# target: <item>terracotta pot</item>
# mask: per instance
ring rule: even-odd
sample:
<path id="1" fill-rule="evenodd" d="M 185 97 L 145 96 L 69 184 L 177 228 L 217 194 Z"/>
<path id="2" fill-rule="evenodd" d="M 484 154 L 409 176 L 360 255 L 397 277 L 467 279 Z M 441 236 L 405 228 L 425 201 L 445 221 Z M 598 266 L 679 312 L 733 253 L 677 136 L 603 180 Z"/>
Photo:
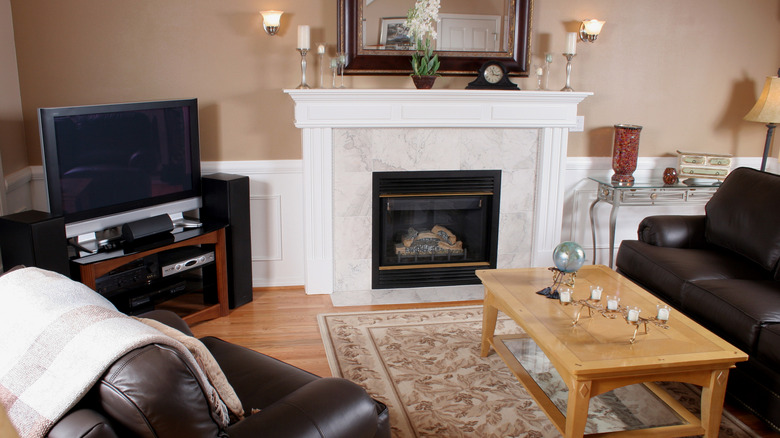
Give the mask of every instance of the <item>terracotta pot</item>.
<path id="1" fill-rule="evenodd" d="M 437 77 L 438 76 L 425 76 L 411 75 L 413 81 L 417 89 L 431 89 Z"/>
<path id="2" fill-rule="evenodd" d="M 632 125 L 614 125 L 615 130 L 613 150 L 612 167 L 615 173 L 610 180 L 614 183 L 629 185 L 634 183 L 633 173 L 636 169 L 638 155 L 639 137 L 642 126 Z"/>

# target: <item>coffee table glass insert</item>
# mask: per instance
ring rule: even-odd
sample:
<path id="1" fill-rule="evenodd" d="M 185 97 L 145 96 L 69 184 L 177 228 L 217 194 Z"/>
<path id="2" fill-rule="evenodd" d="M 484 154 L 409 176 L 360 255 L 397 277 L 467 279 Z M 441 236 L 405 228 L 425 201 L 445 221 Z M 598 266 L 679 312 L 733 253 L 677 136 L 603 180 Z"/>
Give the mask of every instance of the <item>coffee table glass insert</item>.
<path id="1" fill-rule="evenodd" d="M 649 387 L 644 384 L 635 384 L 616 389 L 597 396 L 590 400 L 587 424 L 585 430 L 585 434 L 637 430 L 658 427 L 687 424 L 685 420 L 652 390 L 665 391 L 654 385 Z M 541 388 L 563 415 L 565 415 L 568 401 L 568 388 L 550 361 L 532 339 L 526 337 L 505 338 L 503 342 L 519 363 Z"/>

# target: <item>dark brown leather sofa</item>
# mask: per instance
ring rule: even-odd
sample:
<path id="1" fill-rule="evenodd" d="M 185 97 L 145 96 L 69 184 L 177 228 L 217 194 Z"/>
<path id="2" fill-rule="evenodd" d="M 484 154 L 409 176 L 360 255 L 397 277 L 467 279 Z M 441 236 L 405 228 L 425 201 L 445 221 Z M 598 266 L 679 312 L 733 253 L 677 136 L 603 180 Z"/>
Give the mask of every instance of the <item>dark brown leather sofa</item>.
<path id="1" fill-rule="evenodd" d="M 338 378 L 321 378 L 270 357 L 213 337 L 200 339 L 215 358 L 241 402 L 246 413 L 259 410 L 221 431 L 213 419 L 207 402 L 195 376 L 175 350 L 165 346 L 154 344 L 131 351 L 116 361 L 94 386 L 83 400 L 51 429 L 48 436 L 54 438 L 152 437 L 156 438 L 175 437 L 189 438 L 210 437 L 277 437 L 390 438 L 388 410 L 385 406 L 371 399 L 361 387 L 347 380 Z M 186 324 L 172 312 L 154 311 L 142 316 L 163 322 L 187 334 L 193 335 Z"/>
<path id="2" fill-rule="evenodd" d="M 622 241 L 616 260 L 617 271 L 747 353 L 750 360 L 738 364 L 729 377 L 727 393 L 777 429 L 780 424 L 780 176 L 745 168 L 739 168 L 732 171 L 705 207 L 705 216 L 652 216 L 644 219 L 639 225 L 637 241 Z"/>

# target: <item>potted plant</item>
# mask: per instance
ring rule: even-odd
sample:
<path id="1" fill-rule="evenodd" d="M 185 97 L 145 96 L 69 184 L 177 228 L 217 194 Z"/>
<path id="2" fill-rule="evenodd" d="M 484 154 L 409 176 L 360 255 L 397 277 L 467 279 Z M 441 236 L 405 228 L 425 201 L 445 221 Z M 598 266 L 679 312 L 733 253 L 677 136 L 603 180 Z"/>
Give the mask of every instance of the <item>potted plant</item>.
<path id="1" fill-rule="evenodd" d="M 438 55 L 434 54 L 432 40 L 436 40 L 437 34 L 435 26 L 439 18 L 440 0 L 417 0 L 413 7 L 409 9 L 405 25 L 409 30 L 409 34 L 415 45 L 415 51 L 412 55 L 412 78 L 417 88 L 431 88 L 437 76 L 437 72 L 440 66 Z"/>

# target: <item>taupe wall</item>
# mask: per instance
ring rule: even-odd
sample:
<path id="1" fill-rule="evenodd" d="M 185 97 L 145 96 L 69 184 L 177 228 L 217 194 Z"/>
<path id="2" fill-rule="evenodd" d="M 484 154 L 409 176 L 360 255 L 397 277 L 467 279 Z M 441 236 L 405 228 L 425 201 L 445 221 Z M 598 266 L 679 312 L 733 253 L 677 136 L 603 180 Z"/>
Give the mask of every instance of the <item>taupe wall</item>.
<path id="1" fill-rule="evenodd" d="M 207 161 L 296 159 L 301 157 L 299 132 L 293 125 L 293 104 L 281 89 L 295 87 L 300 81 L 299 56 L 295 50 L 297 24 L 310 24 L 313 42 L 336 42 L 336 0 L 10 0 L 26 137 L 26 158 L 13 145 L 14 134 L 0 131 L 5 173 L 33 164 L 41 164 L 35 112 L 37 107 L 198 96 L 201 103 L 202 159 Z M 743 156 L 760 156 L 766 130 L 762 125 L 741 121 L 760 91 L 765 77 L 776 73 L 780 63 L 780 0 L 680 0 L 536 0 L 534 7 L 534 63 L 546 52 L 555 52 L 551 88 L 560 90 L 564 81 L 563 47 L 566 30 L 575 30 L 578 19 L 597 18 L 608 21 L 596 44 L 580 44 L 574 61 L 572 85 L 576 90 L 596 93 L 582 104 L 580 113 L 586 117 L 586 132 L 570 135 L 570 156 L 609 156 L 613 123 L 643 124 L 640 156 L 665 156 L 679 149 L 734 153 Z M 412 88 L 408 77 L 348 77 L 346 83 L 353 88 Z M 263 33 L 258 10 L 285 9 L 280 35 L 271 38 Z M 462 89 L 470 79 L 449 77 L 439 79 L 435 87 Z M 5 67 L 0 80 L 3 108 L 15 99 L 6 97 L 10 76 Z M 8 60 L 9 36 L 4 25 L 0 34 L 0 60 Z M 7 0 L 0 0 L 0 20 L 8 22 Z M 535 80 L 517 79 L 523 88 L 534 89 Z"/>
<path id="2" fill-rule="evenodd" d="M 13 34 L 10 0 L 1 0 L 0 5 L 0 67 L 0 108 L 0 157 L 6 173 L 20 169 L 27 166 L 27 150 L 24 139 L 23 118 Z"/>

